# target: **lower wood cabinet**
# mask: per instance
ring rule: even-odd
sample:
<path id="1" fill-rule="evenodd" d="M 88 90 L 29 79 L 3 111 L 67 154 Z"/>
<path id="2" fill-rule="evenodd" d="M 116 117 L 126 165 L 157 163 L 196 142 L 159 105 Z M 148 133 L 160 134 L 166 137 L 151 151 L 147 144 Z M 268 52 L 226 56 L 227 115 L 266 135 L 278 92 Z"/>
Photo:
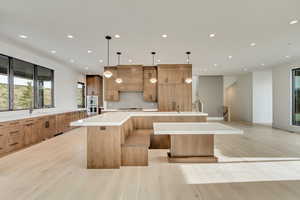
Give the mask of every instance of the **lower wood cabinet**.
<path id="1" fill-rule="evenodd" d="M 0 156 L 19 149 L 33 145 L 47 139 L 51 138 L 57 134 L 65 132 L 71 129 L 70 124 L 72 122 L 86 117 L 86 111 L 76 111 L 74 112 L 64 113 L 62 114 L 31 118 L 22 120 L 11 121 L 2 123 L 0 123 Z"/>

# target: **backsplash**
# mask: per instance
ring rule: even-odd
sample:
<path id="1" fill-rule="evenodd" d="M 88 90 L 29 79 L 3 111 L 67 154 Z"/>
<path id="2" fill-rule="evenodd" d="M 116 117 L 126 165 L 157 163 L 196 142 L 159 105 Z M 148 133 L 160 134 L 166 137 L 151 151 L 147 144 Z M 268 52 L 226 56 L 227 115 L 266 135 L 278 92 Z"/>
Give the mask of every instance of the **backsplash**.
<path id="1" fill-rule="evenodd" d="M 120 92 L 120 101 L 116 102 L 107 102 L 107 109 L 116 109 L 135 108 L 156 109 L 157 107 L 157 103 L 155 102 L 148 102 L 144 101 L 142 92 Z"/>

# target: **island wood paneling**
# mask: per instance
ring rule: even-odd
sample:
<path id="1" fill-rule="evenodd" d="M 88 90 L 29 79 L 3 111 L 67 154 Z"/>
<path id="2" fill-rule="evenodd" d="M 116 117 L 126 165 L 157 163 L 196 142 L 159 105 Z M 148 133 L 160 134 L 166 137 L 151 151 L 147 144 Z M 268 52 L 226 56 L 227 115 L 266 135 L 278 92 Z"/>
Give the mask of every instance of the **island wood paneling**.
<path id="1" fill-rule="evenodd" d="M 214 135 L 170 135 L 171 142 L 170 151 L 172 157 L 190 157 L 205 156 L 209 157 L 209 156 L 213 157 L 214 155 Z"/>
<path id="2" fill-rule="evenodd" d="M 90 169 L 120 168 L 121 164 L 121 126 L 107 126 L 105 127 L 87 127 L 87 168 Z"/>

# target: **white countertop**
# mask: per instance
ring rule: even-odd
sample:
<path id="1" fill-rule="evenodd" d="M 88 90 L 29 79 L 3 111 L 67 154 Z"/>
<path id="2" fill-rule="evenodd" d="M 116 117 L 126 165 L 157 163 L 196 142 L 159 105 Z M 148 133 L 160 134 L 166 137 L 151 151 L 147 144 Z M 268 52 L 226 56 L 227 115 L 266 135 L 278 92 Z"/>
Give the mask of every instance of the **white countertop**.
<path id="1" fill-rule="evenodd" d="M 63 113 L 73 112 L 78 111 L 82 111 L 87 109 L 75 109 L 57 110 L 51 110 L 44 109 L 46 110 L 34 110 L 32 114 L 31 113 L 30 115 L 28 110 L 16 111 L 12 111 L 6 112 L 5 116 L 0 116 L 0 122 L 4 122 L 9 121 L 19 120 L 31 118 L 40 117 L 49 115 L 53 115 Z M 13 113 L 10 113 L 11 112 Z"/>
<path id="2" fill-rule="evenodd" d="M 100 111 L 105 112 L 156 112 L 159 110 L 157 109 L 149 109 L 143 108 L 145 109 L 138 110 L 134 111 L 136 110 L 126 109 L 128 110 L 124 109 L 104 109 Z"/>
<path id="3" fill-rule="evenodd" d="M 76 121 L 71 123 L 71 126 L 119 126 L 121 125 L 131 117 L 154 116 L 207 116 L 207 113 L 195 112 L 144 112 L 108 112 L 103 114 L 95 116 L 81 120 Z"/>
<path id="4" fill-rule="evenodd" d="M 185 135 L 202 134 L 211 134 L 215 135 L 226 134 L 243 134 L 243 131 L 226 125 L 220 123 L 210 122 L 201 122 L 197 123 L 191 122 L 183 122 L 177 123 L 178 122 L 174 123 L 154 123 L 154 134 L 157 135 L 182 135 L 187 134 Z"/>

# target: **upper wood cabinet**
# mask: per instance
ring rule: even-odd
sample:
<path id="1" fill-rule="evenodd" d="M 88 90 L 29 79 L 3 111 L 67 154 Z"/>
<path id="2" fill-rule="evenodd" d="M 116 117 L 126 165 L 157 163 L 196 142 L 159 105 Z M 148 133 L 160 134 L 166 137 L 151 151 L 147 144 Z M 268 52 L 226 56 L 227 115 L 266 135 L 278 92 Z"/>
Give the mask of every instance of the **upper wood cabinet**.
<path id="1" fill-rule="evenodd" d="M 141 65 L 121 65 L 117 66 L 117 74 L 118 78 L 122 79 L 122 83 L 119 83 L 118 85 L 119 91 L 130 92 L 139 92 L 143 91 L 143 66 Z"/>
<path id="2" fill-rule="evenodd" d="M 110 71 L 112 74 L 112 76 L 108 78 L 104 76 L 103 75 L 104 83 L 104 97 L 105 101 L 119 101 L 119 89 L 118 85 L 115 80 L 118 76 L 118 72 L 116 67 L 106 67 L 105 66 L 104 71 Z"/>
<path id="3" fill-rule="evenodd" d="M 144 69 L 144 79 L 143 83 L 144 87 L 143 96 L 145 101 L 152 102 L 156 102 L 157 100 L 157 68 L 155 67 L 149 67 L 145 66 Z M 151 82 L 151 79 L 156 80 L 156 82 Z"/>
<path id="4" fill-rule="evenodd" d="M 169 65 L 158 65 L 157 69 L 158 75 L 158 107 L 159 111 L 192 111 L 192 83 L 186 83 L 186 78 L 192 78 L 192 65 L 188 64 L 171 64 Z"/>
<path id="5" fill-rule="evenodd" d="M 97 75 L 87 75 L 86 77 L 87 95 L 90 96 L 98 96 L 98 105 L 101 106 L 103 105 L 103 80 L 101 76 Z"/>

